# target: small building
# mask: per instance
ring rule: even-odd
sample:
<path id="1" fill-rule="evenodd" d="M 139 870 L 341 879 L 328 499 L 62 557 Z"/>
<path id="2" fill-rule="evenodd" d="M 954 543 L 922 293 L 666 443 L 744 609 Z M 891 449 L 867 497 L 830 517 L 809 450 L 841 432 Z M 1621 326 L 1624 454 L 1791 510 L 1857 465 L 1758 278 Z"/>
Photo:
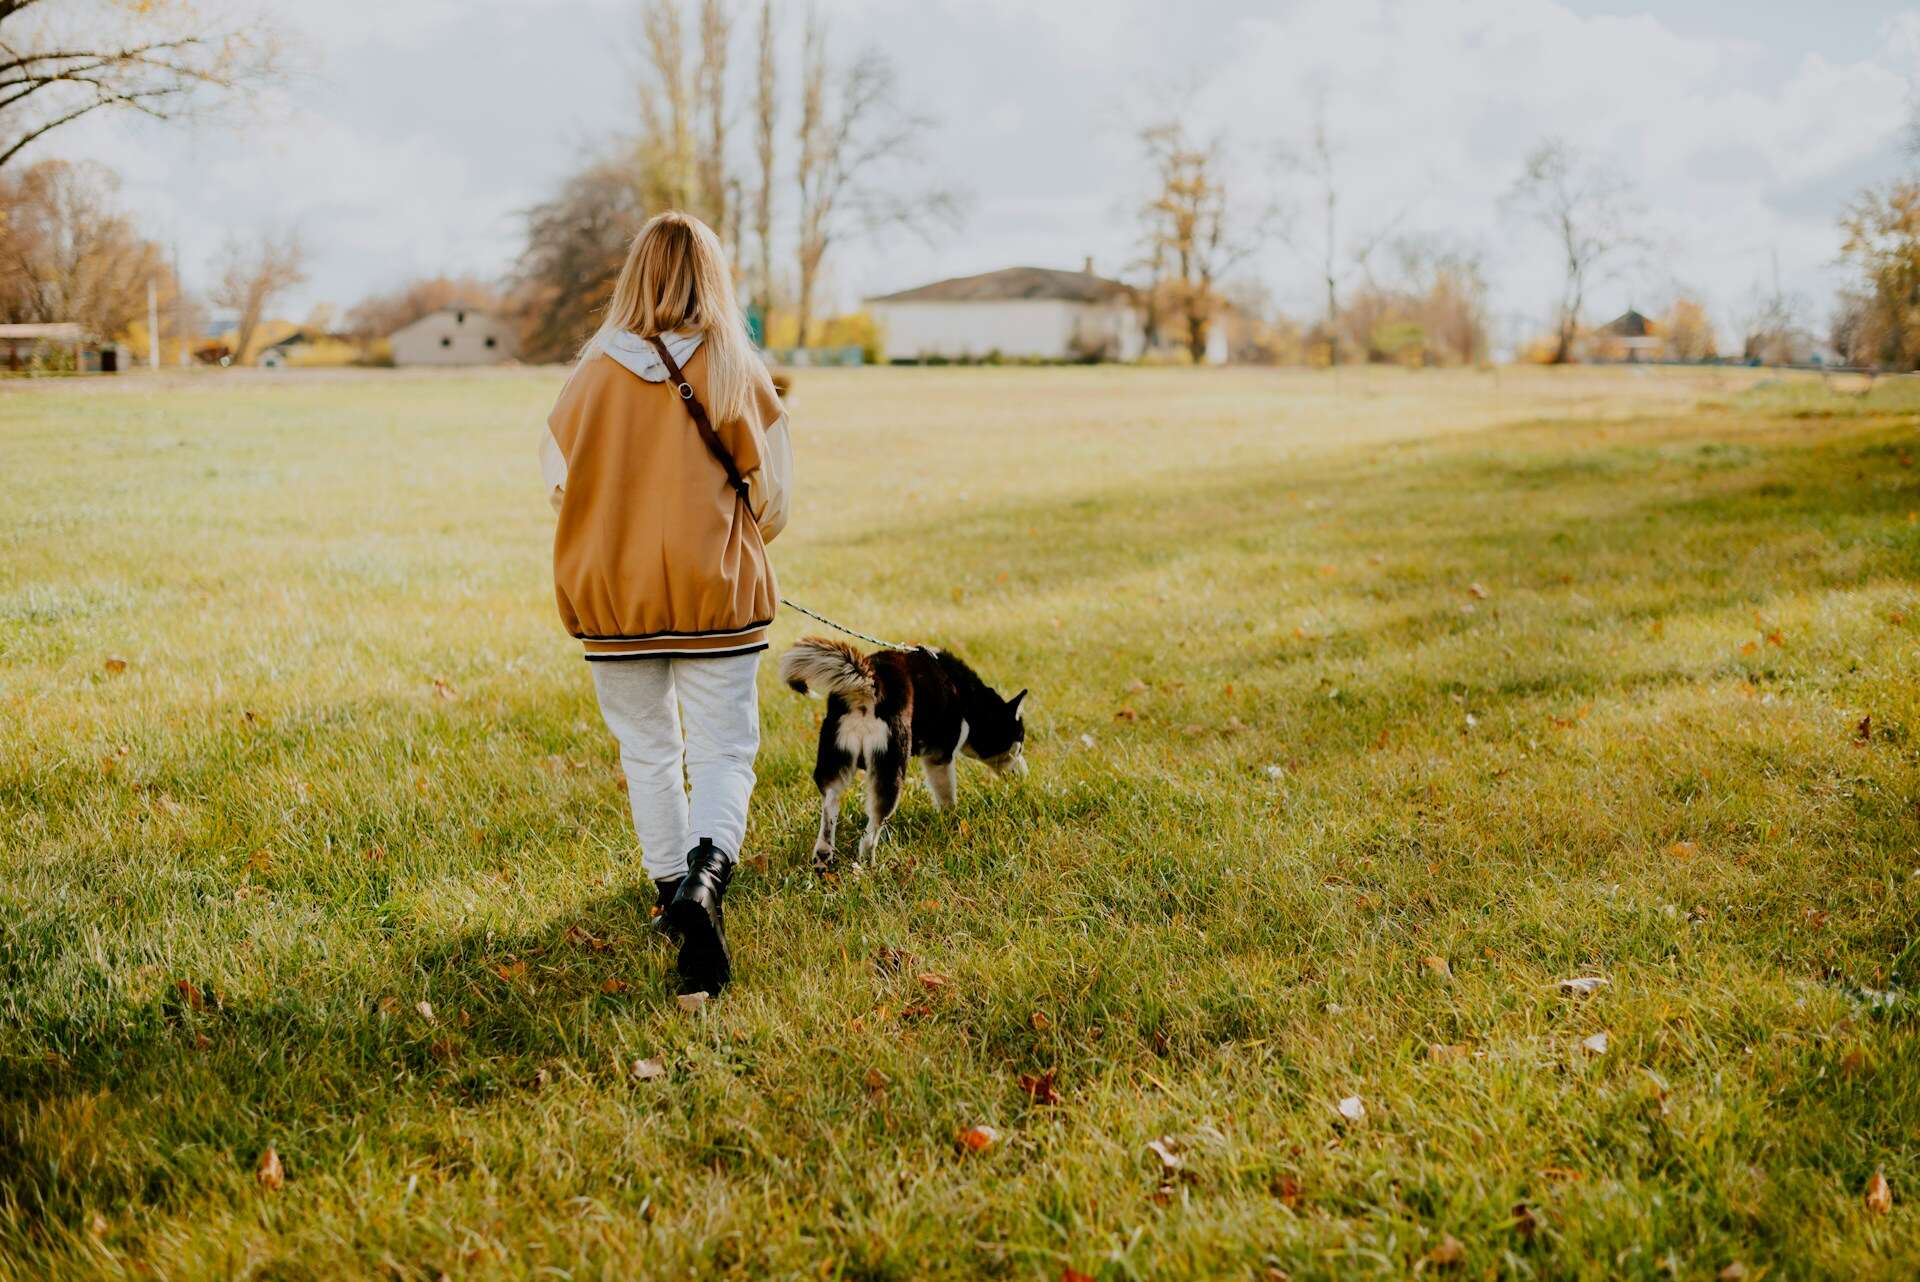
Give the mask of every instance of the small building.
<path id="1" fill-rule="evenodd" d="M 517 343 L 513 327 L 498 315 L 472 308 L 448 308 L 429 314 L 394 332 L 389 338 L 393 363 L 397 366 L 443 365 L 448 366 L 479 365 L 509 361 L 517 356 Z"/>
<path id="2" fill-rule="evenodd" d="M 1657 332 L 1657 326 L 1647 317 L 1630 307 L 1625 313 L 1593 332 L 1587 345 L 1587 357 L 1590 361 L 1606 363 L 1639 363 L 1666 360 L 1668 353 L 1668 340 Z"/>
<path id="3" fill-rule="evenodd" d="M 1003 358 L 1049 360 L 1135 360 L 1143 353 L 1144 335 L 1139 300 L 1131 286 L 1095 275 L 1090 259 L 1081 272 L 1034 267 L 1018 267 L 941 281 L 864 301 L 881 328 L 882 358 L 890 362 Z"/>
<path id="4" fill-rule="evenodd" d="M 95 339 L 77 322 L 0 324 L 0 365 L 9 371 L 27 371 L 97 373 L 120 372 L 131 368 L 131 354 L 125 346 L 114 342 Z"/>

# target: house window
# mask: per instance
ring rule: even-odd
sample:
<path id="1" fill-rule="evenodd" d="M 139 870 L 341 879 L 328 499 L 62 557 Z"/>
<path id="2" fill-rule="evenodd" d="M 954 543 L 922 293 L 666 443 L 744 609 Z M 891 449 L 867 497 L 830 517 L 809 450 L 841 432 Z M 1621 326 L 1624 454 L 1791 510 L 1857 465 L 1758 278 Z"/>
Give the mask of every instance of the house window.
<path id="1" fill-rule="evenodd" d="M 452 341 L 450 337 L 442 337 L 440 341 L 440 346 L 443 348 L 450 348 L 452 345 Z"/>
<path id="2" fill-rule="evenodd" d="M 484 343 L 485 347 L 489 349 L 495 348 L 497 344 L 496 338 L 490 335 L 485 338 Z"/>
<path id="3" fill-rule="evenodd" d="M 466 314 L 463 309 L 462 311 L 456 311 L 456 324 L 464 324 Z"/>

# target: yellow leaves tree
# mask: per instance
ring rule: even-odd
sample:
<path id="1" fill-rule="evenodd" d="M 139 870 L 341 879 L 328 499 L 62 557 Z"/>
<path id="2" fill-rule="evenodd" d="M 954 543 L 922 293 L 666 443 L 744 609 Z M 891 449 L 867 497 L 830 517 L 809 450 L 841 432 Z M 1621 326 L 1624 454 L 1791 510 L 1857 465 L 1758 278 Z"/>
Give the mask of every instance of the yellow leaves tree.
<path id="1" fill-rule="evenodd" d="M 1920 179 L 1906 179 L 1863 190 L 1841 218 L 1843 259 L 1857 269 L 1862 279 L 1848 336 L 1849 357 L 1860 362 L 1904 370 L 1920 369 Z"/>
<path id="2" fill-rule="evenodd" d="M 1686 361 L 1709 360 L 1717 355 L 1717 341 L 1714 327 L 1704 305 L 1696 298 L 1683 294 L 1674 300 L 1663 319 L 1658 324 L 1658 332 L 1666 338 L 1671 356 L 1676 359 Z"/>

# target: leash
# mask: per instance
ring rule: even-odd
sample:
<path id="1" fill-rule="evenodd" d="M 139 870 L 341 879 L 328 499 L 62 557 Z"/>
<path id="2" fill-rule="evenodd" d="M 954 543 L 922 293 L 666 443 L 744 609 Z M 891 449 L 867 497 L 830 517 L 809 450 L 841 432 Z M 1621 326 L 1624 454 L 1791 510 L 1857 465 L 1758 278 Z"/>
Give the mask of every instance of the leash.
<path id="1" fill-rule="evenodd" d="M 925 648 L 895 643 L 862 633 L 845 626 L 783 596 L 779 599 L 783 605 L 809 617 L 841 633 L 883 648 L 898 651 L 910 651 Z"/>

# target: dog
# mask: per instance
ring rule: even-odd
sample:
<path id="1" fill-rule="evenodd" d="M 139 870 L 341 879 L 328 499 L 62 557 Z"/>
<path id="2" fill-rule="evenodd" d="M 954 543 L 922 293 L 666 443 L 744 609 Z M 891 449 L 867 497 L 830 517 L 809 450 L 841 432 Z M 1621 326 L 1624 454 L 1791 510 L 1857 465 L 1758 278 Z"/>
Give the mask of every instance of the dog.
<path id="1" fill-rule="evenodd" d="M 811 635 L 800 640 L 781 657 L 780 676 L 794 691 L 826 694 L 828 707 L 820 732 L 814 780 L 823 797 L 820 825 L 813 852 L 816 865 L 824 869 L 833 862 L 840 801 L 859 768 L 867 770 L 867 827 L 858 845 L 858 860 L 871 859 L 898 803 L 911 756 L 920 758 L 936 810 L 948 809 L 955 802 L 955 757 L 962 752 L 984 762 L 999 774 L 1025 775 L 1023 706 L 1028 690 L 1004 700 L 954 654 L 929 648 L 863 653 L 848 643 Z"/>

